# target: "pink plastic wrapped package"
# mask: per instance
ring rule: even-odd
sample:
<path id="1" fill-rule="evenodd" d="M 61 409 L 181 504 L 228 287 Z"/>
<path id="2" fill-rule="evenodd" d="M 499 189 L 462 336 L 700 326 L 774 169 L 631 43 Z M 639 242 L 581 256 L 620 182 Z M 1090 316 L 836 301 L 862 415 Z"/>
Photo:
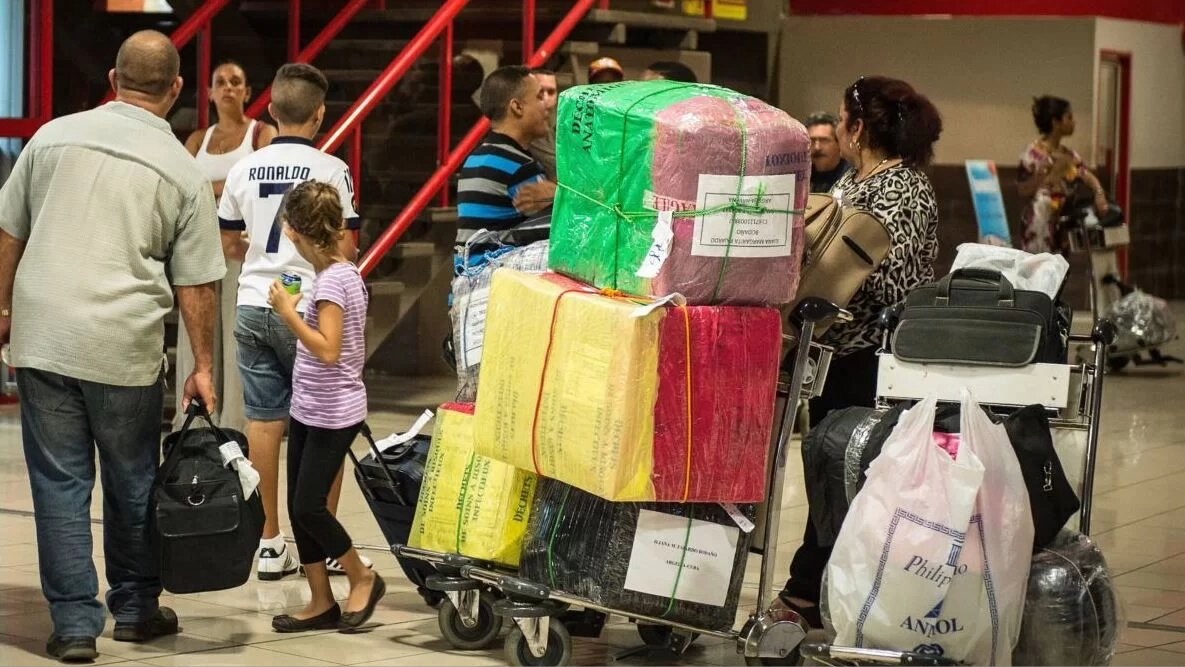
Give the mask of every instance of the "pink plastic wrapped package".
<path id="1" fill-rule="evenodd" d="M 560 184 L 552 226 L 550 268 L 601 286 L 649 297 L 680 293 L 692 304 L 779 305 L 794 301 L 805 239 L 802 212 L 809 190 L 809 140 L 805 127 L 785 113 L 758 100 L 720 87 L 658 81 L 575 88 L 561 96 L 557 155 Z"/>

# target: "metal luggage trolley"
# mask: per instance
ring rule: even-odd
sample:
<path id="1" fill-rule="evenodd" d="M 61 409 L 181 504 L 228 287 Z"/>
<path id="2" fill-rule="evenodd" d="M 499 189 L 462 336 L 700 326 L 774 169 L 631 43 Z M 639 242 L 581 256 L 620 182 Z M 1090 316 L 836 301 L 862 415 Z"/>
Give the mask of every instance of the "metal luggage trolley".
<path id="1" fill-rule="evenodd" d="M 1073 447 L 1055 445 L 1073 483 L 1074 456 L 1081 461 L 1077 490 L 1080 498 L 1079 531 L 1089 535 L 1102 403 L 1103 382 L 1109 348 L 1116 336 L 1115 326 L 1106 319 L 1096 320 L 1090 335 L 1070 335 L 1070 343 L 1089 343 L 1093 348 L 1093 360 L 1069 365 L 1040 363 L 1018 368 L 982 367 L 902 362 L 887 349 L 899 312 L 889 308 L 882 314 L 881 323 L 885 331 L 885 343 L 879 358 L 877 389 L 877 408 L 887 409 L 896 402 L 921 400 L 935 394 L 941 402 L 959 402 L 962 388 L 969 388 L 980 405 L 994 412 L 1003 412 L 1034 404 L 1044 405 L 1050 414 L 1050 424 L 1053 429 L 1085 434 L 1085 441 L 1078 452 L 1079 440 L 1070 441 Z M 956 665 L 951 659 L 911 652 L 839 646 L 822 643 L 810 643 L 800 647 L 807 664 L 836 665 Z"/>
<path id="2" fill-rule="evenodd" d="M 772 583 L 784 574 L 776 568 L 776 549 L 763 549 L 757 604 L 742 628 L 724 631 L 696 627 L 604 606 L 489 567 L 461 556 L 395 545 L 391 548 L 397 556 L 421 559 L 437 566 L 438 574 L 428 584 L 449 596 L 440 611 L 440 625 L 446 640 L 459 648 L 482 648 L 493 644 L 506 617 L 515 623 L 505 641 L 506 658 L 511 665 L 565 665 L 571 660 L 572 635 L 598 636 L 606 614 L 613 614 L 633 618 L 647 647 L 666 648 L 680 655 L 700 634 L 733 640 L 748 664 L 796 664 L 806 625 L 796 612 L 784 609 L 770 610 Z M 765 544 L 777 544 L 789 445 L 797 417 L 799 399 L 808 399 L 821 393 L 833 349 L 814 342 L 795 346 L 793 370 L 779 382 L 778 394 L 782 408 L 768 479 L 767 513 L 764 520 Z M 817 324 L 830 320 L 849 321 L 851 314 L 820 298 L 806 298 L 796 309 L 792 318 L 801 324 L 799 341 L 811 341 Z M 583 627 L 570 633 L 566 619 L 572 618 L 571 606 L 585 610 Z M 454 637 L 460 627 L 465 636 L 480 639 L 458 647 Z M 590 611 L 601 619 L 588 621 Z"/>

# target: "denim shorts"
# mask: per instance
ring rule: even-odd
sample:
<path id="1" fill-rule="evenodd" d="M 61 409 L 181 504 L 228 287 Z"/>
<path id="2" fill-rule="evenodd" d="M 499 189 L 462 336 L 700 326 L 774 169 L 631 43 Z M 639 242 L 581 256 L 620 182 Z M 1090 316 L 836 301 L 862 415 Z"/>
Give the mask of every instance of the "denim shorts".
<path id="1" fill-rule="evenodd" d="M 246 416 L 250 420 L 271 421 L 286 419 L 289 415 L 292 389 L 292 377 L 296 354 L 297 337 L 271 308 L 240 305 L 237 309 L 234 336 L 238 344 L 238 365 L 241 372 Z"/>

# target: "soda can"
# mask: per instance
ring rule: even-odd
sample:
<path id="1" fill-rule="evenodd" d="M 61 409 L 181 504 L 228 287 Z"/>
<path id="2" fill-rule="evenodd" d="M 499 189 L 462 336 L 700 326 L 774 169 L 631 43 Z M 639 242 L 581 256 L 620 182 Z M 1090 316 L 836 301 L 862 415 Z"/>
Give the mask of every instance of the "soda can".
<path id="1" fill-rule="evenodd" d="M 285 290 L 290 294 L 296 295 L 301 293 L 301 285 L 302 281 L 300 275 L 285 272 L 280 275 L 280 281 Z"/>

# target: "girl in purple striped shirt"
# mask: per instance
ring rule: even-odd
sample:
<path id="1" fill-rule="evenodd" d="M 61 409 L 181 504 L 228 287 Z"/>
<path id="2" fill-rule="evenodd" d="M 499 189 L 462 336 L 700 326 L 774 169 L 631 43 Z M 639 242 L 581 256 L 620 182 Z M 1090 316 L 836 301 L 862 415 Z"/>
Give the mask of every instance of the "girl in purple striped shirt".
<path id="1" fill-rule="evenodd" d="M 298 552 L 312 595 L 309 605 L 299 612 L 274 617 L 273 628 L 281 633 L 332 628 L 354 630 L 368 620 L 386 589 L 382 578 L 362 562 L 349 536 L 327 507 L 327 496 L 366 415 L 366 390 L 361 378 L 365 357 L 364 329 L 367 309 L 367 291 L 358 269 L 337 248 L 344 230 L 340 195 L 331 184 L 308 180 L 289 191 L 281 212 L 285 232 L 303 258 L 313 265 L 317 277 L 303 320 L 296 308 L 301 296 L 289 294 L 277 279 L 270 289 L 269 304 L 299 339 L 294 370 L 288 446 L 288 507 Z M 343 565 L 350 582 L 350 593 L 344 609 L 336 603 L 330 586 L 326 558 L 334 558 Z"/>

